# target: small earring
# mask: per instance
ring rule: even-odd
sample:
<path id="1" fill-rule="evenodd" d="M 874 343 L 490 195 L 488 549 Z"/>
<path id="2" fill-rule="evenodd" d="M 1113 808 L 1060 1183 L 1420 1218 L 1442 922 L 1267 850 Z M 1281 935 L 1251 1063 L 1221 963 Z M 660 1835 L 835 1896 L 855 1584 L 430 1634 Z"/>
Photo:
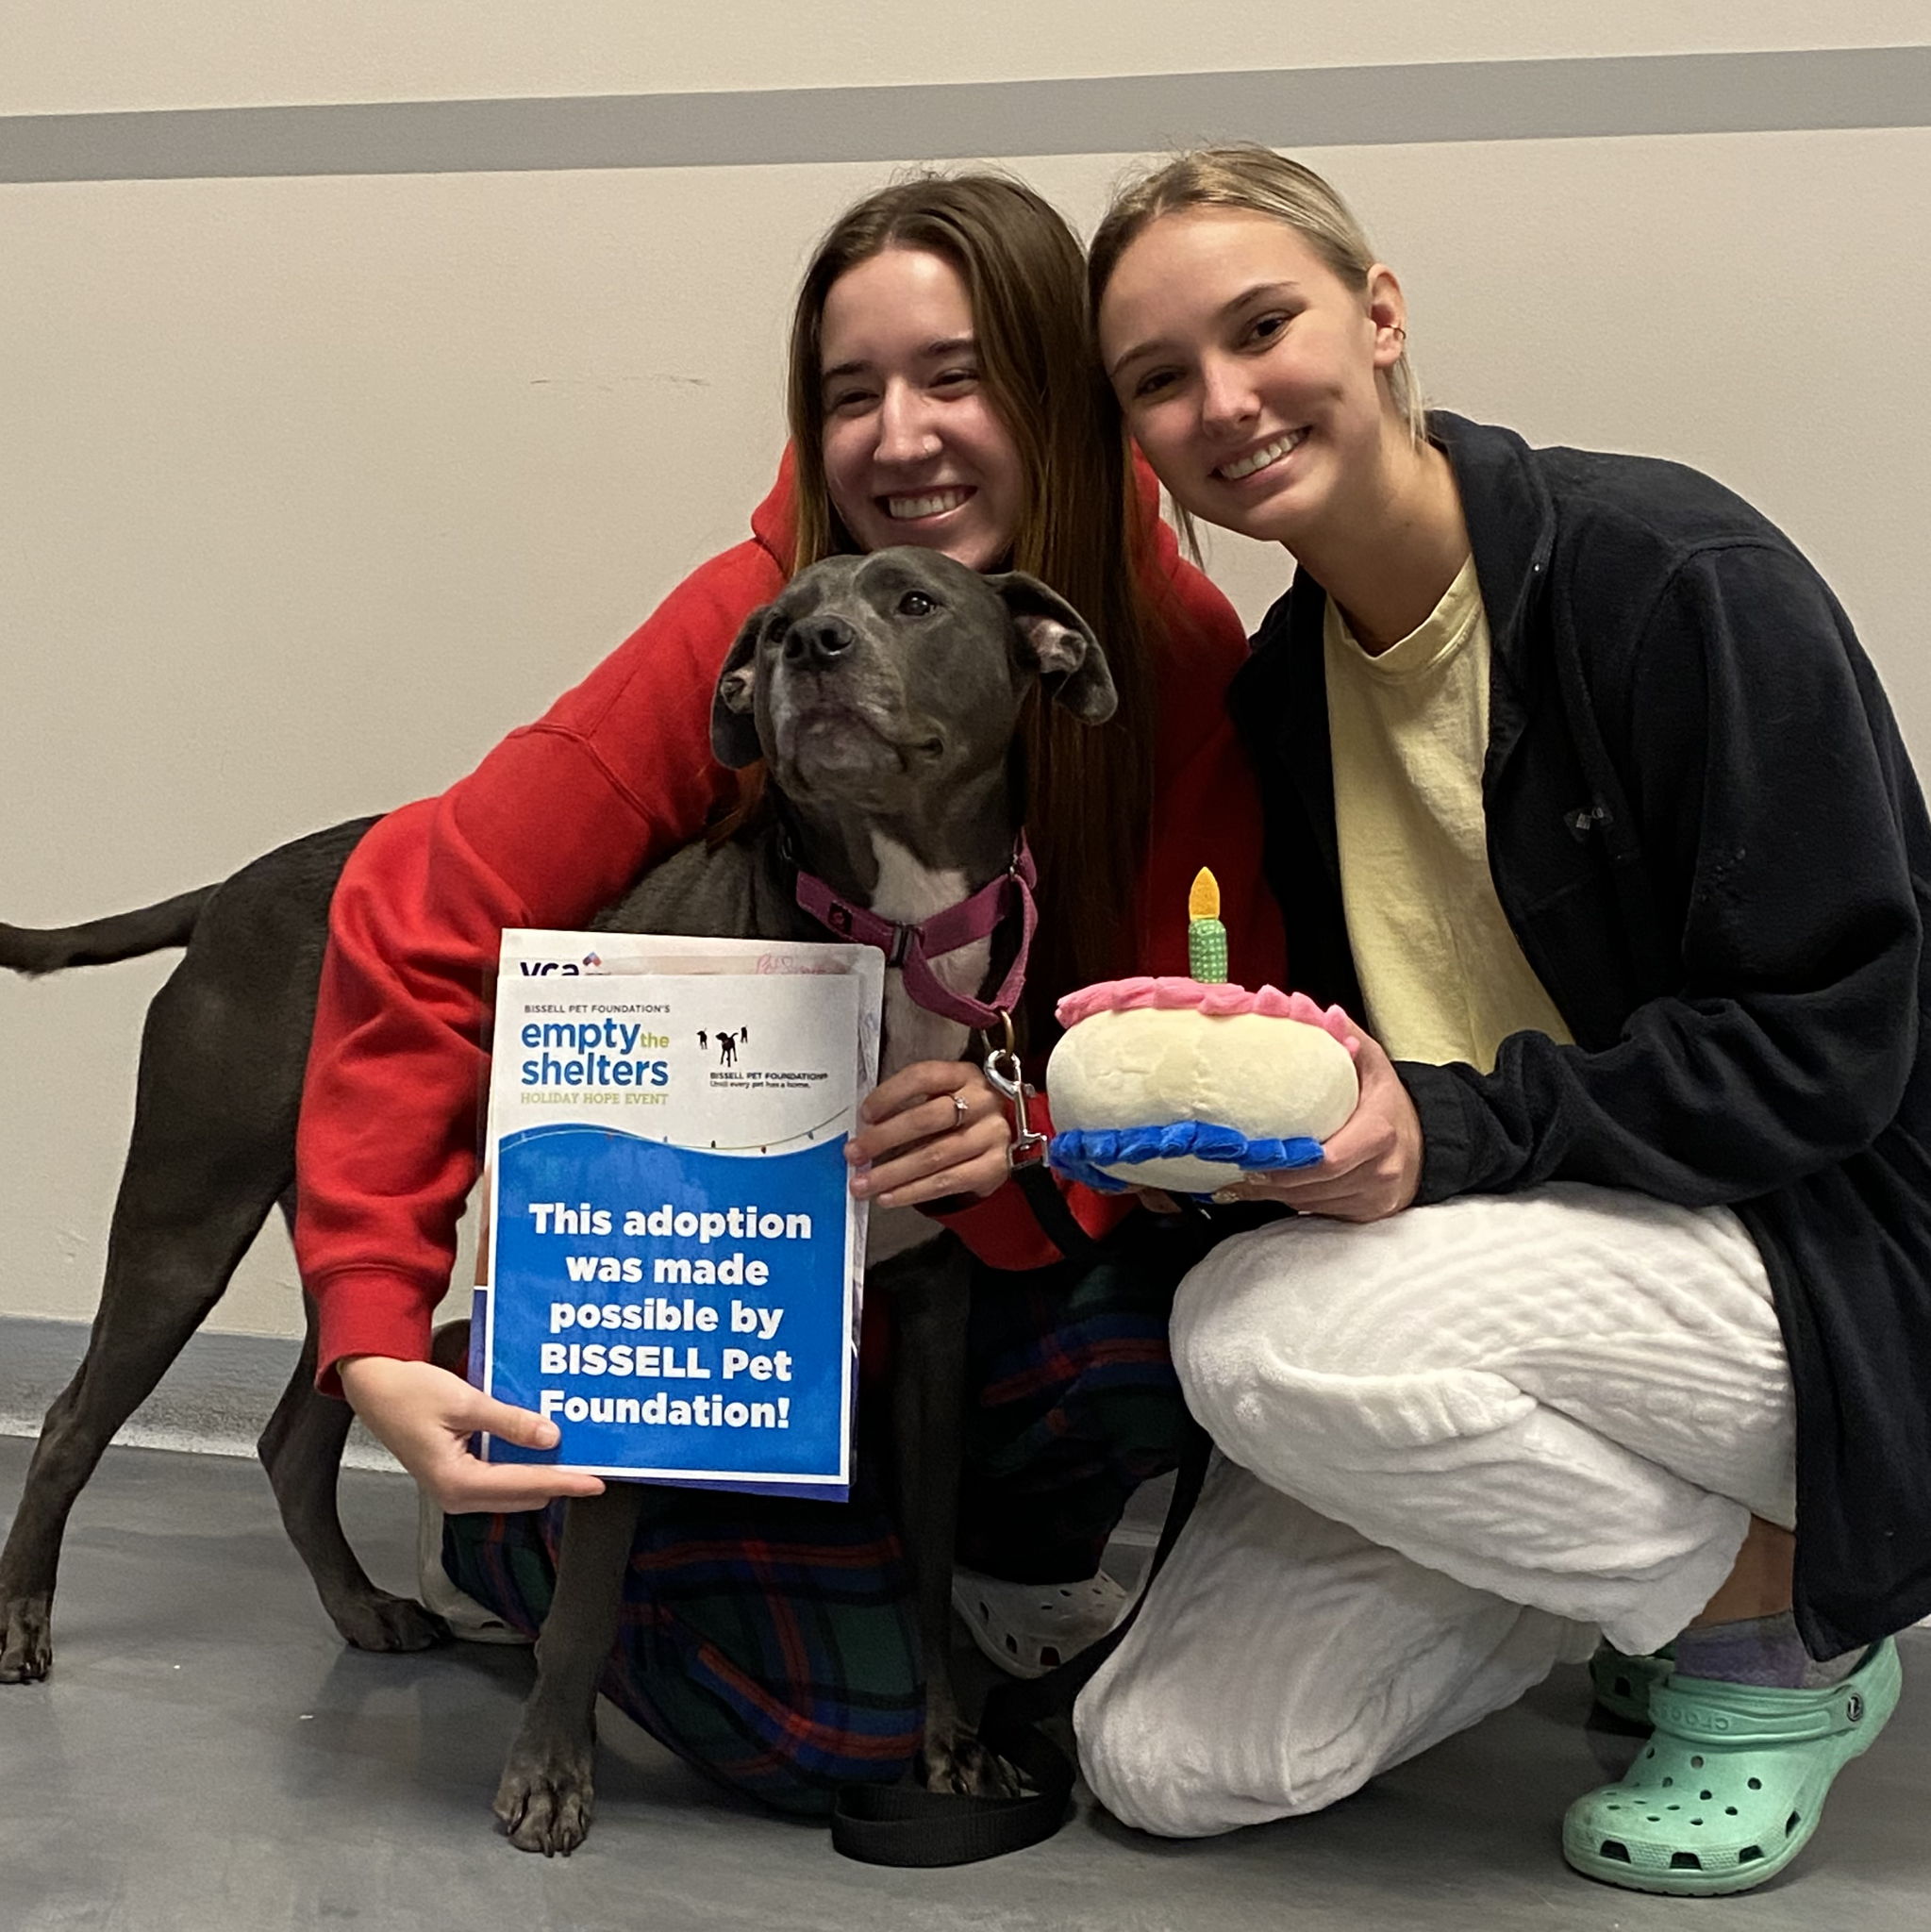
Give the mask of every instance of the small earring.
<path id="1" fill-rule="evenodd" d="M 1393 325 L 1392 332 L 1396 338 L 1405 344 L 1407 333 L 1405 327 L 1400 325 Z"/>

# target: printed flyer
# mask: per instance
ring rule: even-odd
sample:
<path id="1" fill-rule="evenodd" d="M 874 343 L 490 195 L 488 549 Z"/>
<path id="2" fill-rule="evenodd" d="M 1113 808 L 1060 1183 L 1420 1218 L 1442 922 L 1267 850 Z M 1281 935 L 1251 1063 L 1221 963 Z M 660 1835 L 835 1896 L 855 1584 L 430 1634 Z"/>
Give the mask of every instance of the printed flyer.
<path id="1" fill-rule="evenodd" d="M 492 1396 L 548 1416 L 561 1430 L 558 1446 L 543 1453 L 483 1437 L 484 1459 L 550 1463 L 624 1479 L 844 1500 L 850 1485 L 865 1215 L 849 1195 L 843 1153 L 858 1101 L 876 1080 L 884 959 L 865 946 L 513 930 L 503 935 L 490 1095 L 485 1194 L 490 1220 L 472 1329 L 472 1378 Z"/>

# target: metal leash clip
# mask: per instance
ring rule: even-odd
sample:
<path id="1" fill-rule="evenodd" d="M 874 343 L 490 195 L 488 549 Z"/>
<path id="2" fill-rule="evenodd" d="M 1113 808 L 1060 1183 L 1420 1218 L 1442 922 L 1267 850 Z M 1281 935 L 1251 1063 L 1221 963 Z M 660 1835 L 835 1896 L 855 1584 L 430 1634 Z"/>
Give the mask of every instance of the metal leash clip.
<path id="1" fill-rule="evenodd" d="M 1004 1029 L 1004 1042 L 990 1049 L 982 1066 L 988 1080 L 1006 1104 L 1011 1122 L 1011 1136 L 1007 1152 L 1007 1169 L 1016 1171 L 1040 1165 L 1045 1159 L 1048 1137 L 1032 1129 L 1027 1107 L 1034 1093 L 1024 1081 L 1009 1013 L 1000 1008 L 997 1014 Z"/>

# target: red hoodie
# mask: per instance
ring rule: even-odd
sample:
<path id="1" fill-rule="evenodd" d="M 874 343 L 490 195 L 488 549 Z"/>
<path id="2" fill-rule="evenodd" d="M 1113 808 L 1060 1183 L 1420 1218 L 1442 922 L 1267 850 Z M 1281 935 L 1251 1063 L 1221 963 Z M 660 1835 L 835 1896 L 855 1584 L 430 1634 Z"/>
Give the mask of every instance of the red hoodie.
<path id="1" fill-rule="evenodd" d="M 783 588 L 792 549 L 793 496 L 789 457 L 746 541 L 698 568 L 629 639 L 535 724 L 515 732 L 449 791 L 382 818 L 353 851 L 335 895 L 299 1127 L 296 1249 L 302 1278 L 319 1308 L 319 1382 L 339 1393 L 334 1363 L 352 1354 L 425 1358 L 432 1313 L 449 1283 L 458 1217 L 474 1178 L 498 944 L 505 926 L 579 929 L 649 867 L 694 838 L 736 787 L 708 750 L 714 680 L 744 618 Z M 1140 972 L 1185 974 L 1187 886 L 1203 864 L 1219 877 L 1231 956 L 1243 981 L 1286 983 L 1279 916 L 1261 876 L 1259 814 L 1252 777 L 1224 708 L 1224 688 L 1247 655 L 1243 629 L 1227 600 L 1180 555 L 1172 530 L 1157 520 L 1148 590 L 1164 634 L 1157 642 L 1154 815 L 1139 900 Z M 979 1256 L 997 1267 L 1030 1268 L 1059 1258 L 1014 1186 L 945 1219 Z M 1121 1198 L 1067 1189 L 1080 1222 L 1099 1233 L 1127 1211 Z M 1153 508 L 1153 478 L 1141 470 L 1139 486 Z"/>

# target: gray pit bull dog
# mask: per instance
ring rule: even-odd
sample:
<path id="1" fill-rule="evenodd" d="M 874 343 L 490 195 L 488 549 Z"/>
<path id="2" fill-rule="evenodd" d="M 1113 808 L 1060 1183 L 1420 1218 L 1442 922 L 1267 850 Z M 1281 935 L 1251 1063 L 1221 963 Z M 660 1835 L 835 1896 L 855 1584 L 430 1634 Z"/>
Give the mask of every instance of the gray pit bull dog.
<path id="1" fill-rule="evenodd" d="M 1103 722 L 1115 707 L 1111 677 L 1090 630 L 1057 594 L 1023 574 L 983 576 L 928 550 L 900 549 L 817 563 L 745 623 L 725 661 L 713 701 L 712 745 L 727 766 L 766 758 L 775 808 L 767 822 L 716 846 L 696 843 L 673 856 L 596 921 L 605 929 L 740 937 L 824 939 L 794 895 L 800 867 L 853 904 L 909 924 L 968 896 L 1011 864 L 1023 787 L 1012 746 L 1022 707 L 1036 679 L 1082 720 Z M 40 1679 L 52 1662 L 50 1614 L 61 1537 L 71 1507 L 109 1441 L 210 1311 L 272 1207 L 291 1212 L 296 1121 L 331 891 L 366 819 L 281 847 L 218 886 L 85 925 L 40 933 L 0 924 L 0 964 L 33 974 L 186 944 L 186 958 L 151 1004 L 141 1048 L 134 1127 L 111 1229 L 101 1306 L 81 1368 L 49 1410 L 0 1565 L 0 1683 Z M 949 1588 L 963 1398 L 964 1258 L 956 1242 L 904 1208 L 872 1218 L 873 1288 L 892 1292 L 895 1474 L 928 1679 L 922 1774 L 932 1789 L 992 1795 L 1015 1789 L 1011 1770 L 980 1747 L 959 1716 L 947 1672 Z M 539 1673 L 495 1799 L 502 1827 L 520 1848 L 565 1854 L 583 1840 L 591 1811 L 594 1680 L 615 1637 L 621 1575 L 647 1487 L 613 1483 L 601 1497 L 569 1506 L 554 1604 L 538 1646 Z M 334 1495 L 349 1408 L 315 1392 L 313 1308 L 300 1360 L 258 1445 L 287 1529 L 344 1639 L 369 1650 L 415 1650 L 447 1639 L 440 1618 L 373 1586 L 341 1534 Z M 965 1053 L 967 1027 L 914 1006 L 889 969 L 881 1071 Z M 1002 973 L 1013 941 L 1006 932 L 932 961 L 946 986 L 973 994 Z"/>

